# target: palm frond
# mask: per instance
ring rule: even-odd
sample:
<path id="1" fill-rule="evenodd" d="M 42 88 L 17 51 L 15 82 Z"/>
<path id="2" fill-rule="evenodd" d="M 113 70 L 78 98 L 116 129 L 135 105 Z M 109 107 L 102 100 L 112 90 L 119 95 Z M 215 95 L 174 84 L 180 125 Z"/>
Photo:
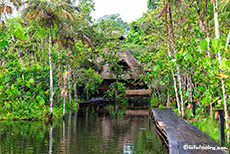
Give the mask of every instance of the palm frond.
<path id="1" fill-rule="evenodd" d="M 219 3 L 219 9 L 222 11 L 230 7 L 230 0 L 220 0 Z"/>
<path id="2" fill-rule="evenodd" d="M 28 7 L 22 12 L 24 12 L 23 15 L 26 19 L 31 20 L 33 20 L 40 24 L 44 26 L 48 26 L 50 24 L 54 25 L 55 23 L 58 27 L 62 27 L 63 26 L 62 22 L 66 20 L 69 22 L 73 22 L 74 18 L 75 20 L 75 15 L 73 9 L 69 4 L 64 1 L 60 1 L 56 0 L 57 1 L 51 0 L 50 2 L 42 0 L 33 0 L 35 1 L 31 1 L 28 3 Z M 36 11 L 34 13 L 34 10 L 38 10 Z"/>

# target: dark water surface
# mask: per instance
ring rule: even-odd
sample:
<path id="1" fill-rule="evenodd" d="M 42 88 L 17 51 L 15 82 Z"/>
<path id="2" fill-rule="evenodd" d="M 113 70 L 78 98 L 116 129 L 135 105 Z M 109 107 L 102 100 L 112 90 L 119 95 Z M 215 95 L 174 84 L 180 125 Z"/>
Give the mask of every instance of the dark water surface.
<path id="1" fill-rule="evenodd" d="M 129 154 L 134 153 L 166 153 L 155 131 L 153 124 L 149 120 L 148 116 L 130 116 L 124 115 L 124 110 L 117 119 L 111 114 L 108 116 L 98 115 L 97 111 L 87 110 L 89 112 L 85 112 L 86 108 L 84 108 L 79 111 L 72 114 L 66 115 L 66 119 L 63 123 L 62 119 L 53 121 L 52 125 L 43 121 L 0 121 L 0 153 L 6 154 L 9 153 L 51 153 L 88 154 L 92 153 L 101 154 L 125 153 Z"/>

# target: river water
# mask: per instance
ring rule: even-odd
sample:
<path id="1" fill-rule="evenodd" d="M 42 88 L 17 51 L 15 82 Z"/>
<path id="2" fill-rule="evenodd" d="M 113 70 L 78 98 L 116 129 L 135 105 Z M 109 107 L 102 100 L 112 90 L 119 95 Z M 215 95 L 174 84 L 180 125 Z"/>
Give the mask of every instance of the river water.
<path id="1" fill-rule="evenodd" d="M 44 121 L 0 121 L 0 153 L 4 154 L 11 153 L 15 154 L 28 153 L 55 153 L 84 154 L 88 154 L 92 153 L 99 154 L 113 154 L 120 153 L 131 154 L 136 153 L 140 154 L 145 153 L 166 153 L 166 151 L 162 145 L 156 133 L 154 126 L 147 116 L 132 116 L 125 114 L 125 110 L 119 110 L 116 116 L 112 107 L 105 110 L 111 113 L 99 114 L 96 109 L 88 107 L 82 108 L 74 113 L 66 115 L 65 122 L 61 119 L 55 120 L 51 124 Z"/>

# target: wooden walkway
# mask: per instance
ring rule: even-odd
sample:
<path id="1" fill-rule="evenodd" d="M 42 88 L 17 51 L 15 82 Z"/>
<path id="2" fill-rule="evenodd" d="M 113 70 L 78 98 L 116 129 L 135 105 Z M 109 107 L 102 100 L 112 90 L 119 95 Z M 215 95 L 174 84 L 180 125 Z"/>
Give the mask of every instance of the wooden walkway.
<path id="1" fill-rule="evenodd" d="M 199 153 L 206 154 L 226 154 L 229 152 L 222 150 L 212 150 L 211 147 L 221 147 L 219 144 L 206 133 L 200 130 L 196 127 L 177 115 L 175 112 L 170 109 L 151 109 L 150 112 L 150 116 L 156 128 L 158 134 L 160 138 L 163 143 L 168 149 L 170 154 L 201 154 Z M 209 148 L 208 150 L 200 149 L 185 149 L 190 145 L 191 148 L 198 148 L 202 146 L 207 149 L 208 146 Z"/>

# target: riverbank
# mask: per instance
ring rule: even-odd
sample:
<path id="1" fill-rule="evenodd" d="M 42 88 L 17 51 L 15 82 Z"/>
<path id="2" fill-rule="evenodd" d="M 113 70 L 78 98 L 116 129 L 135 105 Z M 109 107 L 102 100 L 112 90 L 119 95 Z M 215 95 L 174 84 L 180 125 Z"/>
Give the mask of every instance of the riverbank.
<path id="1" fill-rule="evenodd" d="M 1 122 L 3 120 L 22 121 L 34 121 L 46 119 L 50 119 L 50 110 L 49 106 L 46 106 L 42 109 L 39 108 L 39 106 L 36 107 L 31 109 L 25 108 L 23 110 L 23 108 L 18 111 L 12 111 L 4 112 L 0 113 L 0 118 Z M 57 119 L 62 117 L 63 115 L 63 108 L 62 106 L 58 106 L 53 108 L 53 119 Z M 75 111 L 79 108 L 77 108 L 78 104 L 72 105 L 68 103 L 65 104 L 67 104 L 66 113 L 70 112 L 71 111 Z"/>

